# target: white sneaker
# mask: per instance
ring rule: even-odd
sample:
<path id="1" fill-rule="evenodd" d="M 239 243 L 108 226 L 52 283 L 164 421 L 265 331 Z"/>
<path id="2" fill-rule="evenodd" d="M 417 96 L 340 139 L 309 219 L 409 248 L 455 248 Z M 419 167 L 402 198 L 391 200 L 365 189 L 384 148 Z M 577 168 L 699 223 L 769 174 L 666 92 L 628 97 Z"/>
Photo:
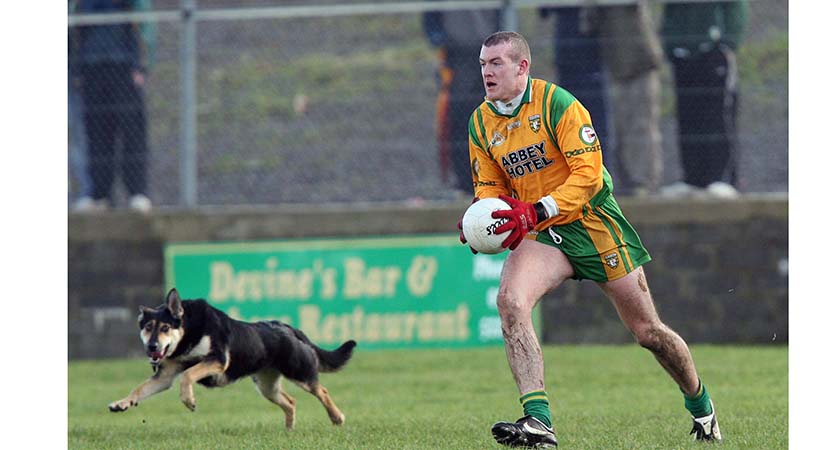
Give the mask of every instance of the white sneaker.
<path id="1" fill-rule="evenodd" d="M 139 212 L 146 213 L 150 211 L 152 206 L 151 201 L 146 195 L 138 194 L 131 197 L 129 203 L 130 208 L 134 210 Z"/>
<path id="2" fill-rule="evenodd" d="M 737 189 L 733 186 L 725 182 L 720 181 L 716 181 L 708 185 L 706 189 L 710 196 L 717 198 L 728 199 L 733 199 L 738 197 L 739 193 Z"/>
<path id="3" fill-rule="evenodd" d="M 660 193 L 661 196 L 669 198 L 673 198 L 697 196 L 702 193 L 702 189 L 698 187 L 679 181 L 661 188 Z"/>
<path id="4" fill-rule="evenodd" d="M 97 212 L 106 211 L 108 208 L 108 203 L 106 199 L 94 200 L 92 197 L 84 196 L 79 199 L 72 205 L 71 210 L 78 212 Z"/>

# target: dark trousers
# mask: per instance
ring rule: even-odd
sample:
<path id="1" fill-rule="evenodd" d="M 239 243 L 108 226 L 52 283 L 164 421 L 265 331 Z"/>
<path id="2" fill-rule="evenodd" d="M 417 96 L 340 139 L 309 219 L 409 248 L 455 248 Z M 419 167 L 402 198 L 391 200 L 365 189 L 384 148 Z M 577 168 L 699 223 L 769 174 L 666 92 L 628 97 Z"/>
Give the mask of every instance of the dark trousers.
<path id="1" fill-rule="evenodd" d="M 443 180 L 447 181 L 450 166 L 455 175 L 454 187 L 472 195 L 474 192 L 471 163 L 469 159 L 469 138 L 468 129 L 470 116 L 474 110 L 483 100 L 485 93 L 480 67 L 477 61 L 476 49 L 472 48 L 460 49 L 442 49 L 442 64 L 440 74 L 440 89 L 438 97 L 438 124 L 437 135 Z"/>
<path id="2" fill-rule="evenodd" d="M 586 108 L 590 115 L 591 123 L 597 134 L 608 164 L 613 157 L 610 148 L 610 137 L 611 125 L 609 117 L 609 100 L 606 85 L 606 76 L 600 53 L 599 37 L 593 32 L 585 33 L 581 31 L 581 9 L 577 7 L 563 7 L 552 11 L 556 16 L 555 47 L 554 52 L 556 76 L 556 84 L 568 91 Z"/>
<path id="3" fill-rule="evenodd" d="M 120 169 L 121 176 L 129 195 L 146 194 L 147 134 L 146 114 L 142 88 L 137 86 L 132 79 L 132 68 L 126 64 L 102 63 L 82 65 L 83 93 L 85 112 L 85 127 L 88 138 L 88 169 L 92 185 L 92 198 L 97 199 L 110 199 L 117 168 L 116 147 L 119 138 L 122 150 Z"/>
<path id="4" fill-rule="evenodd" d="M 715 181 L 722 181 L 737 185 L 736 160 L 736 109 L 737 105 L 735 56 L 731 49 L 723 47 L 707 52 L 699 52 L 687 58 L 673 60 L 674 76 L 676 89 L 680 152 L 685 182 L 698 187 L 704 187 Z"/>

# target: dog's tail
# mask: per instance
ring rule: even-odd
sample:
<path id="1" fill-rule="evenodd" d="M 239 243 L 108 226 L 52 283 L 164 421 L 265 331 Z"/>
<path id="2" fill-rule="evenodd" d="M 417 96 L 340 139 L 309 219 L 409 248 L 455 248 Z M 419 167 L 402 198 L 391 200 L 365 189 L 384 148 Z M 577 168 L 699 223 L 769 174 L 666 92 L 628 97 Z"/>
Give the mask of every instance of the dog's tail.
<path id="1" fill-rule="evenodd" d="M 333 372 L 342 368 L 352 356 L 353 350 L 357 344 L 355 340 L 349 340 L 345 342 L 337 349 L 332 351 L 324 350 L 316 345 L 300 330 L 280 322 L 274 321 L 275 325 L 286 327 L 292 332 L 297 339 L 314 349 L 318 358 L 319 368 L 319 372 Z"/>
<path id="2" fill-rule="evenodd" d="M 313 345 L 319 360 L 319 372 L 333 372 L 342 368 L 352 356 L 353 350 L 356 345 L 356 341 L 352 340 L 348 340 L 339 347 L 338 349 L 331 351 L 324 350 L 317 346 Z"/>

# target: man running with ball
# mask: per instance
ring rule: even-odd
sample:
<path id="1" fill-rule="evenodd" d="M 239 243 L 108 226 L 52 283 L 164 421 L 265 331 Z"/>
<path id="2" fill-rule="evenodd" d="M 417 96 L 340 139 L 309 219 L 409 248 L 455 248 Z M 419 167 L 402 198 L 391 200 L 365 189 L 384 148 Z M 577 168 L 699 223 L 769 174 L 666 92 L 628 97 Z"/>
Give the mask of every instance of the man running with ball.
<path id="1" fill-rule="evenodd" d="M 552 424 L 545 384 L 542 351 L 531 320 L 531 312 L 541 297 L 568 279 L 588 279 L 596 282 L 612 302 L 621 319 L 640 345 L 649 350 L 682 391 L 685 406 L 693 417 L 692 435 L 698 440 L 722 440 L 710 395 L 698 375 L 687 343 L 659 319 L 641 266 L 651 259 L 633 228 L 623 215 L 612 194 L 612 179 L 603 164 L 600 143 L 586 108 L 568 92 L 553 83 L 530 77 L 531 56 L 527 41 L 516 32 L 495 32 L 484 41 L 479 58 L 487 100 L 472 113 L 469 126 L 469 150 L 476 198 L 500 197 L 513 209 L 493 212 L 494 217 L 511 219 L 495 233 L 512 232 L 502 245 L 510 250 L 502 272 L 497 302 L 508 361 L 518 389 L 525 416 L 514 422 L 499 422 L 492 426 L 492 434 L 499 443 L 510 446 L 555 447 L 558 443 Z"/>

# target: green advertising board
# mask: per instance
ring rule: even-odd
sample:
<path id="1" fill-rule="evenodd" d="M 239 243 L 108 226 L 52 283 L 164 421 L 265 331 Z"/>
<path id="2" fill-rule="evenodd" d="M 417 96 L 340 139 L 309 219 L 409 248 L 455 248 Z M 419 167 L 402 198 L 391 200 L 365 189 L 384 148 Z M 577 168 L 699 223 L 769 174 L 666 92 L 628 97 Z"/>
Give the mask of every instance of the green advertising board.
<path id="1" fill-rule="evenodd" d="M 166 288 L 177 287 L 183 299 L 202 298 L 233 317 L 245 321 L 280 320 L 303 330 L 315 342 L 325 347 L 335 346 L 349 339 L 355 339 L 361 348 L 450 347 L 497 345 L 502 343 L 501 329 L 495 302 L 501 270 L 507 252 L 496 255 L 474 255 L 450 234 L 358 239 L 313 239 L 277 241 L 167 244 L 165 250 Z"/>

